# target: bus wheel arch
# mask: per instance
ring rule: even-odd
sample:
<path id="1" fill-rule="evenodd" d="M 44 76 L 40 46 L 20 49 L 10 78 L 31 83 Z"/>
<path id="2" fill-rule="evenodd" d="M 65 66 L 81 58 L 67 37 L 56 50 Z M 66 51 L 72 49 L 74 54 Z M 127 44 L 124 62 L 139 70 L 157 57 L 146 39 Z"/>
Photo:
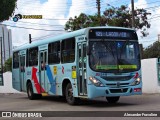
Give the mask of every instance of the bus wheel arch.
<path id="1" fill-rule="evenodd" d="M 28 84 L 32 82 L 31 81 L 29 78 L 26 83 L 26 87 L 27 89 Z"/>
<path id="2" fill-rule="evenodd" d="M 34 95 L 32 84 L 30 80 L 27 80 L 27 84 L 26 85 L 28 98 L 31 100 L 34 100 L 35 98 L 35 93 Z"/>
<path id="3" fill-rule="evenodd" d="M 62 94 L 65 98 L 65 90 L 68 83 L 71 83 L 69 79 L 64 79 L 62 85 Z"/>
<path id="4" fill-rule="evenodd" d="M 33 87 L 31 81 L 32 80 L 27 80 L 27 81 L 26 85 L 28 98 L 31 100 L 38 99 L 39 99 L 43 96 L 40 94 L 35 94 L 33 91 Z"/>
<path id="5" fill-rule="evenodd" d="M 62 90 L 63 96 L 65 96 L 67 103 L 71 105 L 74 105 L 78 103 L 78 98 L 75 98 L 73 95 L 73 87 L 69 79 L 64 79 L 62 86 Z"/>

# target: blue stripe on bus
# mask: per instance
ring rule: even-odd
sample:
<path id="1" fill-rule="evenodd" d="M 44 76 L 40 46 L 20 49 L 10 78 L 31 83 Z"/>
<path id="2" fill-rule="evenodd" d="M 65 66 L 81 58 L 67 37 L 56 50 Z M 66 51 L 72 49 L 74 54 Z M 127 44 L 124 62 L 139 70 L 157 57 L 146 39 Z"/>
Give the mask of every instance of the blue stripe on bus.
<path id="1" fill-rule="evenodd" d="M 56 94 L 56 81 L 53 77 L 55 76 L 52 76 L 52 73 L 50 68 L 49 65 L 46 65 L 46 70 L 49 81 L 51 85 L 50 91 L 55 94 Z"/>

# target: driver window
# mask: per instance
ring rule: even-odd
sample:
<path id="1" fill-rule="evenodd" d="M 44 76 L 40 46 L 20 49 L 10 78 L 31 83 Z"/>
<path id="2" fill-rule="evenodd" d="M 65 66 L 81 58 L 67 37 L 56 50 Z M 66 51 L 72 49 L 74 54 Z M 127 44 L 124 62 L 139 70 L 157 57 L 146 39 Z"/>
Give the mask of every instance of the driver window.
<path id="1" fill-rule="evenodd" d="M 130 45 L 126 45 L 126 49 L 127 59 L 135 59 L 135 57 L 134 50 L 135 52 L 134 48 L 134 44 L 128 44 Z"/>

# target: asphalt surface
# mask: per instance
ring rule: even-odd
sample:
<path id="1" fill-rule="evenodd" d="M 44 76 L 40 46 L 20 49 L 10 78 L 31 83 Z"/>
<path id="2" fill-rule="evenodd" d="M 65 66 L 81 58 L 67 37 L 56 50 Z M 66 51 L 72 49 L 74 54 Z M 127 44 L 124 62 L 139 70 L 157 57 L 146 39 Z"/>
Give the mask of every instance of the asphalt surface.
<path id="1" fill-rule="evenodd" d="M 141 111 L 146 111 L 154 113 L 154 111 L 160 111 L 160 94 L 146 94 L 134 96 L 129 96 L 121 97 L 118 103 L 114 104 L 109 104 L 106 100 L 105 98 L 100 98 L 93 100 L 81 100 L 81 103 L 75 106 L 68 105 L 65 100 L 64 98 L 58 97 L 43 97 L 42 99 L 36 100 L 29 100 L 26 94 L 22 93 L 23 94 L 0 94 L 0 111 L 17 111 L 22 112 L 27 111 L 31 112 L 38 111 L 42 112 L 45 111 L 50 111 L 50 113 L 57 114 L 58 110 L 60 114 L 61 112 L 62 117 L 61 117 L 57 115 L 59 117 L 48 117 L 36 118 L 40 120 L 43 119 L 58 119 L 63 120 L 63 119 L 67 120 L 72 119 L 77 119 L 75 120 L 84 119 L 83 115 L 80 117 L 71 117 L 74 114 L 80 114 L 85 112 L 86 111 L 90 111 L 87 113 L 91 112 L 93 114 L 89 114 L 89 116 L 84 116 L 88 120 L 99 119 L 97 120 L 106 119 L 104 120 L 109 119 L 111 120 L 116 119 L 121 119 L 118 115 L 117 111 L 121 111 L 131 113 L 134 111 L 139 111 L 141 115 Z M 155 118 L 149 117 L 136 117 L 136 119 L 143 120 L 158 119 L 158 117 L 153 117 Z M 110 116 L 112 117 L 104 117 L 100 112 L 105 113 L 103 112 L 109 111 L 108 114 L 112 115 Z M 77 111 L 69 113 L 69 114 L 73 114 L 70 116 L 66 116 L 66 111 Z M 135 117 L 123 117 L 123 119 L 128 119 L 135 119 Z M 24 118 L 27 119 L 37 119 L 35 118 Z M 0 119 L 10 119 L 8 118 L 3 118 L 1 117 Z M 14 119 L 23 119 L 21 118 L 11 118 Z M 75 113 L 78 111 L 83 111 L 81 112 Z M 96 115 L 98 116 L 100 117 L 96 117 Z M 93 115 L 94 117 L 91 116 Z M 116 115 L 113 117 L 112 116 Z"/>

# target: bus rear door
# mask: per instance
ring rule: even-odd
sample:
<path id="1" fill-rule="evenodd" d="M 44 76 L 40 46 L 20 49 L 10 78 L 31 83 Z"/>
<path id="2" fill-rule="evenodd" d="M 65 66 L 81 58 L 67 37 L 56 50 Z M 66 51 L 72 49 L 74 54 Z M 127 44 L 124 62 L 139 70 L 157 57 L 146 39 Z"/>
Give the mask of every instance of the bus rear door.
<path id="1" fill-rule="evenodd" d="M 12 82 L 13 88 L 19 91 L 21 91 L 22 90 L 20 76 L 20 71 L 19 66 L 20 68 L 20 62 L 19 57 L 20 59 L 19 55 L 20 55 L 19 51 L 15 52 L 13 54 L 12 65 L 13 63 L 12 68 L 13 66 L 12 71 Z"/>
<path id="2" fill-rule="evenodd" d="M 20 60 L 19 58 L 20 61 L 19 66 L 20 64 L 19 70 L 20 68 L 20 81 L 21 87 L 21 91 L 26 91 L 26 84 L 25 80 L 26 78 L 25 70 L 26 64 L 26 51 L 24 50 L 22 51 L 20 51 L 20 56 L 19 54 Z"/>

